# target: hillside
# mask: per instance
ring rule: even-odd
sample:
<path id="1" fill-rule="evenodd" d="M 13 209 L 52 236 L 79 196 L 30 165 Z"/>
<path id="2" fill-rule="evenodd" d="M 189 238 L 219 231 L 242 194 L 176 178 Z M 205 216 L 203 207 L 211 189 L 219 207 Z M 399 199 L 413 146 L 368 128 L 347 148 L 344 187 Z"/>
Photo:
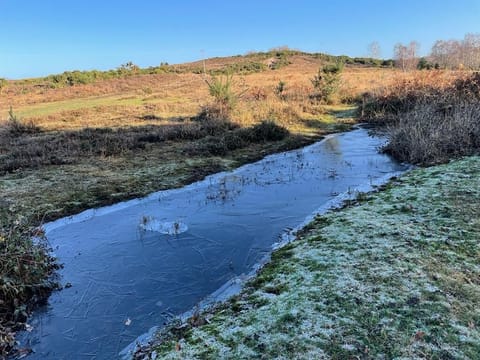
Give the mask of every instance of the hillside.
<path id="1" fill-rule="evenodd" d="M 203 71 L 203 61 L 177 65 L 165 65 L 155 68 L 157 73 L 149 74 L 147 69 L 130 70 L 123 74 L 116 73 L 114 78 L 97 80 L 86 84 L 78 83 L 71 85 L 62 82 L 56 83 L 51 80 L 53 76 L 37 79 L 11 81 L 2 90 L 0 106 L 0 118 L 7 118 L 10 107 L 24 120 L 31 120 L 40 127 L 49 130 L 68 129 L 88 127 L 112 127 L 149 124 L 158 124 L 159 120 L 165 120 L 177 117 L 194 116 L 202 105 L 206 104 L 210 101 Z M 254 115 L 247 104 L 252 100 L 276 100 L 275 89 L 280 81 L 285 83 L 285 99 L 292 100 L 297 99 L 297 103 L 304 103 L 312 93 L 311 79 L 317 72 L 320 66 L 326 63 L 325 56 L 292 52 L 280 52 L 221 58 L 206 59 L 204 64 L 208 74 L 216 74 L 230 72 L 234 74 L 235 90 L 241 94 L 240 106 L 233 118 L 247 124 L 258 120 L 259 115 Z M 377 87 L 390 79 L 395 72 L 390 68 L 368 67 L 359 63 L 351 65 L 347 63 L 342 80 L 342 100 L 350 100 L 362 92 Z M 303 111 L 297 107 L 293 109 L 302 115 L 308 115 L 310 111 Z M 280 107 L 275 104 L 271 104 L 266 111 Z"/>

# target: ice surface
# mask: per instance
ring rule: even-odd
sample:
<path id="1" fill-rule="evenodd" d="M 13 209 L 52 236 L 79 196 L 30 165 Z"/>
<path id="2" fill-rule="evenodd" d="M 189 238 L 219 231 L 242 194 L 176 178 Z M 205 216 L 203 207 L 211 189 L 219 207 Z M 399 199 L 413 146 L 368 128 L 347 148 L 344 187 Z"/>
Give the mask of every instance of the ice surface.
<path id="1" fill-rule="evenodd" d="M 36 312 L 30 322 L 34 329 L 19 336 L 20 347 L 31 346 L 35 352 L 28 359 L 108 359 L 117 357 L 120 351 L 154 326 L 161 326 L 172 318 L 193 308 L 219 289 L 226 293 L 233 289 L 224 286 L 229 282 L 239 288 L 236 280 L 249 273 L 272 251 L 272 245 L 285 238 L 284 234 L 297 226 L 318 209 L 337 203 L 337 199 L 353 194 L 358 190 L 364 191 L 377 182 L 382 181 L 406 168 L 377 151 L 383 140 L 369 135 L 365 128 L 331 136 L 322 141 L 302 149 L 274 155 L 231 172 L 217 174 L 183 188 L 154 193 L 147 197 L 81 213 L 45 225 L 47 237 L 64 268 L 60 272 L 62 283 L 71 283 L 72 287 L 52 294 L 48 305 Z"/>

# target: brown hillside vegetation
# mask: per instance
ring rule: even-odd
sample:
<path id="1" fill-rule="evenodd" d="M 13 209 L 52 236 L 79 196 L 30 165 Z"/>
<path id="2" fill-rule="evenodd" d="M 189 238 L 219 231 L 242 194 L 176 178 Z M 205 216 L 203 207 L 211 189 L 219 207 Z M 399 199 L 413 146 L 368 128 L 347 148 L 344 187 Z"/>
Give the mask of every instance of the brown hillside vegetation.
<path id="1" fill-rule="evenodd" d="M 157 124 L 161 120 L 195 115 L 201 106 L 209 102 L 208 91 L 203 73 L 192 73 L 196 69 L 201 69 L 204 63 L 199 62 L 178 66 L 180 73 L 169 73 L 146 75 L 133 75 L 128 77 L 103 80 L 90 84 L 53 88 L 40 84 L 29 84 L 24 81 L 14 81 L 4 89 L 0 106 L 0 116 L 6 118 L 10 105 L 23 120 L 32 120 L 37 125 L 47 130 L 74 129 L 86 127 L 118 127 L 134 125 Z M 291 111 L 303 116 L 319 110 L 305 107 L 312 92 L 311 78 L 325 61 L 308 55 L 295 55 L 288 58 L 289 64 L 277 70 L 268 69 L 243 75 L 234 75 L 236 92 L 241 94 L 239 106 L 232 118 L 246 125 L 253 123 L 273 112 L 282 120 L 282 112 L 288 112 L 275 94 L 275 88 L 280 81 L 285 83 L 285 98 L 291 106 Z M 387 68 L 350 67 L 346 66 L 342 77 L 341 92 L 337 101 L 350 101 L 363 92 L 386 85 L 402 74 L 395 70 Z M 205 65 L 208 70 L 223 68 L 240 60 L 233 58 L 206 59 Z M 251 108 L 252 100 L 257 100 L 254 107 L 259 110 L 257 104 L 261 103 L 260 113 L 254 114 Z"/>

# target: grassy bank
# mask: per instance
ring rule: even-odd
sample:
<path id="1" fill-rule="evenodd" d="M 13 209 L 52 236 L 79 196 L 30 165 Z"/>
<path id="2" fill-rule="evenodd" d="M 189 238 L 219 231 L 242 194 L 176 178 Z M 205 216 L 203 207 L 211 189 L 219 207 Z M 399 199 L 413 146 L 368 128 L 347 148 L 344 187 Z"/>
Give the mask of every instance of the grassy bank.
<path id="1" fill-rule="evenodd" d="M 218 308 L 196 316 L 183 325 L 176 324 L 159 336 L 154 346 L 147 351 L 158 358 L 175 359 L 215 359 L 288 358 L 305 359 L 387 358 L 475 359 L 480 352 L 480 313 L 477 306 L 480 301 L 479 237 L 480 233 L 480 157 L 472 157 L 425 169 L 415 170 L 381 189 L 378 193 L 361 196 L 357 203 L 319 217 L 301 233 L 296 241 L 273 253 L 271 262 L 262 269 L 256 278 L 249 282 L 242 293 Z"/>

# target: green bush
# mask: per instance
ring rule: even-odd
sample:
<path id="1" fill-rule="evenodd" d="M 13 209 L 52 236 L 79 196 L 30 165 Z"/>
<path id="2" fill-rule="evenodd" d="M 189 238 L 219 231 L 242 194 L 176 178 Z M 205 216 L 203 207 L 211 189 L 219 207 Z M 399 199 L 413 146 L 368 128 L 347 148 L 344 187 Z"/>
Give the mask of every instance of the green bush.
<path id="1" fill-rule="evenodd" d="M 318 73 L 311 80 L 313 86 L 315 91 L 314 98 L 315 98 L 322 102 L 331 102 L 333 96 L 338 90 L 340 82 L 341 73 L 343 70 L 343 63 L 337 62 L 337 63 L 325 65 L 319 69 Z"/>
<path id="2" fill-rule="evenodd" d="M 382 66 L 385 67 L 394 67 L 395 62 L 393 61 L 395 60 L 389 59 L 387 60 L 383 60 L 382 62 Z"/>
<path id="3" fill-rule="evenodd" d="M 422 70 L 429 70 L 433 68 L 433 64 L 429 63 L 426 58 L 422 57 L 419 61 L 417 65 L 417 69 Z"/>
<path id="4" fill-rule="evenodd" d="M 207 114 L 214 115 L 211 117 L 218 117 L 224 119 L 228 119 L 235 105 L 237 100 L 237 96 L 234 92 L 232 88 L 233 84 L 233 74 L 228 74 L 224 76 L 211 76 L 210 80 L 205 80 L 207 84 L 210 95 L 214 98 L 214 102 L 210 105 L 210 109 L 205 109 Z"/>

